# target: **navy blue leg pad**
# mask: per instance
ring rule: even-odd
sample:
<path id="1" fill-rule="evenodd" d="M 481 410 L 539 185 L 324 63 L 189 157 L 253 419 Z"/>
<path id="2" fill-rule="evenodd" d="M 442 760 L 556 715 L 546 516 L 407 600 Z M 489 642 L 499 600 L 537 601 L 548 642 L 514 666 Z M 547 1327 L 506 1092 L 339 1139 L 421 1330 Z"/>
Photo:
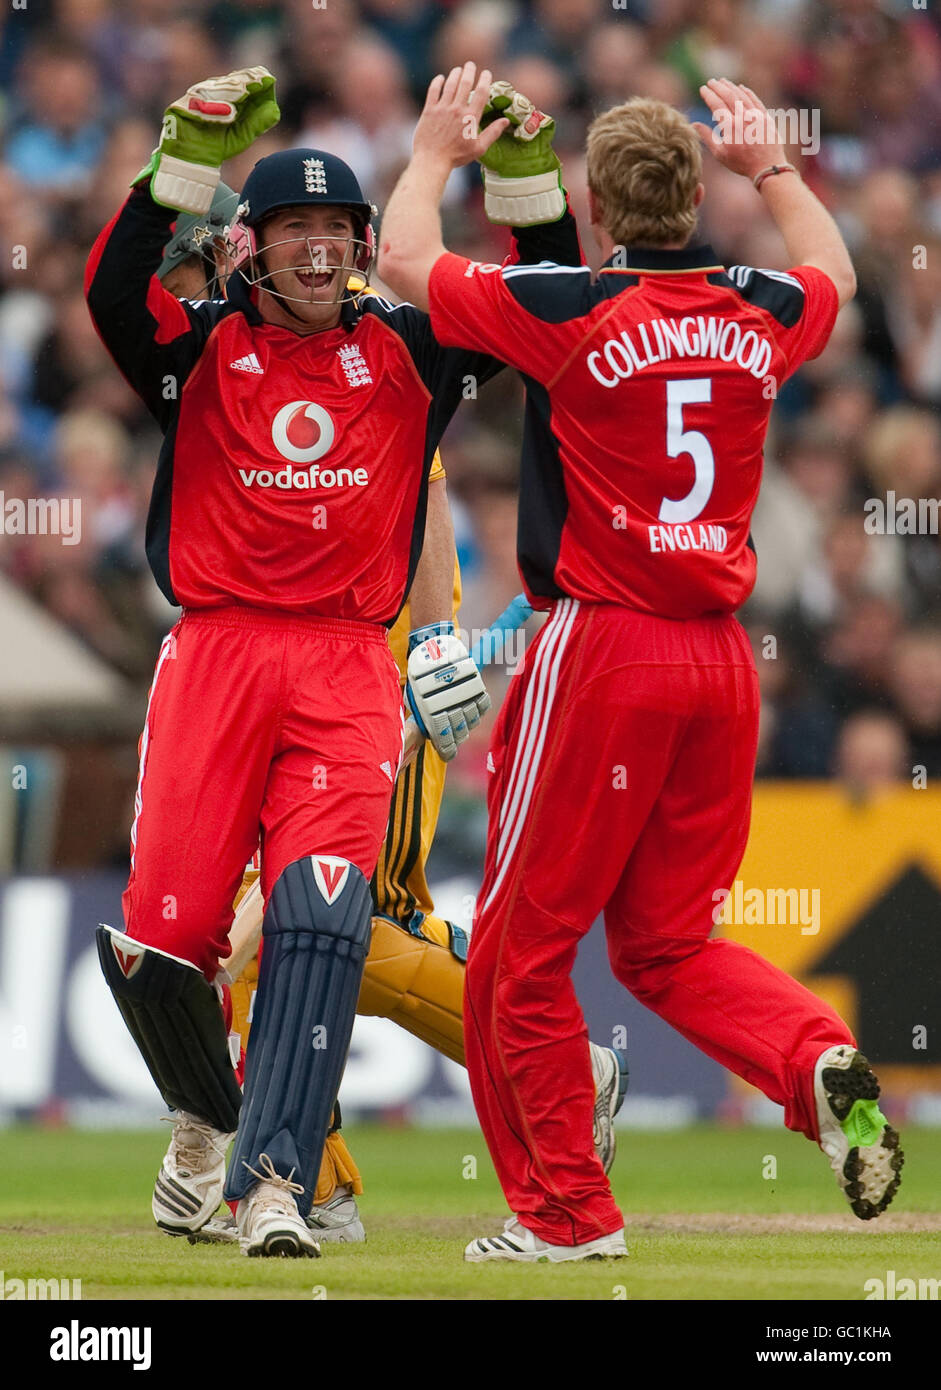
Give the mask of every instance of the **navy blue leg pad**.
<path id="1" fill-rule="evenodd" d="M 219 998 L 200 971 L 194 965 L 144 945 L 111 928 L 97 927 L 97 944 L 101 968 L 119 1009 L 167 1106 L 188 1111 L 227 1134 L 236 1129 L 242 1097 L 229 1054 L 227 1033 Z"/>
<path id="2" fill-rule="evenodd" d="M 225 1199 L 240 1200 L 257 1180 L 248 1169 L 259 1171 L 259 1155 L 266 1152 L 279 1175 L 304 1184 L 304 1193 L 296 1199 L 302 1216 L 310 1210 L 326 1137 L 347 1056 L 365 960 L 370 945 L 372 901 L 368 882 L 357 867 L 338 857 L 321 855 L 297 860 L 284 870 L 270 896 L 263 922 L 263 949 L 247 1055 L 243 1105 L 235 1145 L 229 1161 Z"/>

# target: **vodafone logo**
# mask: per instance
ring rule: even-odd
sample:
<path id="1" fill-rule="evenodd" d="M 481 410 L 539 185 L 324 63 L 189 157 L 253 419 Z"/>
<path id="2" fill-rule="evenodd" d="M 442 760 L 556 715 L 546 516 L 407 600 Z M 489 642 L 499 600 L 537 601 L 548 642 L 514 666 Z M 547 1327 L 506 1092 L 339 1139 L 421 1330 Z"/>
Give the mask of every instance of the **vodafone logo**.
<path id="1" fill-rule="evenodd" d="M 370 481 L 366 467 L 321 468 L 314 462 L 326 454 L 334 444 L 336 432 L 333 420 L 327 410 L 315 402 L 299 400 L 288 403 L 277 411 L 271 426 L 272 440 L 279 453 L 289 462 L 283 469 L 237 469 L 245 487 L 272 488 L 285 491 L 335 488 L 349 486 L 366 487 Z M 293 464 L 306 465 L 295 469 Z"/>
<path id="2" fill-rule="evenodd" d="M 367 486 L 369 481 L 368 472 L 364 467 L 355 468 L 321 469 L 315 464 L 308 468 L 295 469 L 288 463 L 283 469 L 275 471 L 264 469 L 260 470 L 239 468 L 240 477 L 246 487 L 274 488 L 285 491 L 319 489 L 329 489 L 345 486 Z"/>
<path id="3" fill-rule="evenodd" d="M 271 432 L 274 444 L 280 454 L 292 463 L 308 464 L 324 456 L 333 445 L 335 438 L 335 429 L 331 416 L 322 406 L 310 401 L 299 400 L 290 402 L 278 411 L 272 423 Z"/>

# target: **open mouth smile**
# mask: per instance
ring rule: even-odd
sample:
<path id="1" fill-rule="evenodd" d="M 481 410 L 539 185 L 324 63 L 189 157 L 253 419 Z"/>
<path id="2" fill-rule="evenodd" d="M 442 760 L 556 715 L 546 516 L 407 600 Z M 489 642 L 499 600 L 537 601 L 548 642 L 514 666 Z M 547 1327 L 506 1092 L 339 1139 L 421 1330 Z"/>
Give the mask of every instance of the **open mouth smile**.
<path id="1" fill-rule="evenodd" d="M 332 284 L 337 274 L 336 268 L 318 271 L 295 271 L 296 277 L 305 290 L 326 288 Z"/>

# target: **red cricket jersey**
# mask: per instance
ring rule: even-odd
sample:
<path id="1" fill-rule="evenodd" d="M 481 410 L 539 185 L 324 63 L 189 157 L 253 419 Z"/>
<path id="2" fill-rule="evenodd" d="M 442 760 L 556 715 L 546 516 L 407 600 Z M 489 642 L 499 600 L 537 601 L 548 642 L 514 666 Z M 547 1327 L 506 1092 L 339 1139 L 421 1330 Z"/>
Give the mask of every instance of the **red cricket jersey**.
<path id="1" fill-rule="evenodd" d="M 434 338 L 427 314 L 369 292 L 343 304 L 337 328 L 303 336 L 264 321 L 241 274 L 231 276 L 225 301 L 176 301 L 155 276 L 175 213 L 154 203 L 146 186 L 137 187 L 95 242 L 86 271 L 86 294 L 93 319 L 110 353 L 165 432 L 147 523 L 147 555 L 158 583 L 169 601 L 194 609 L 241 605 L 315 616 L 392 625 L 411 587 L 423 542 L 428 473 L 435 450 L 471 375 L 480 385 L 502 368 L 492 356 L 441 347 Z M 574 220 L 568 213 L 556 225 L 517 231 L 514 253 L 533 261 L 544 255 L 581 260 Z"/>
<path id="2" fill-rule="evenodd" d="M 517 541 L 520 569 L 531 602 L 544 609 L 558 596 L 623 605 L 673 619 L 736 610 L 753 588 L 757 564 L 748 531 L 761 480 L 763 442 L 773 401 L 782 383 L 807 359 L 822 351 L 839 309 L 835 287 L 821 271 L 806 266 L 786 273 L 719 265 L 710 246 L 671 251 L 628 248 L 626 268 L 609 261 L 594 283 L 588 267 L 485 265 L 446 252 L 434 266 L 430 281 L 431 324 L 439 341 L 489 352 L 519 369 L 528 388 Z"/>

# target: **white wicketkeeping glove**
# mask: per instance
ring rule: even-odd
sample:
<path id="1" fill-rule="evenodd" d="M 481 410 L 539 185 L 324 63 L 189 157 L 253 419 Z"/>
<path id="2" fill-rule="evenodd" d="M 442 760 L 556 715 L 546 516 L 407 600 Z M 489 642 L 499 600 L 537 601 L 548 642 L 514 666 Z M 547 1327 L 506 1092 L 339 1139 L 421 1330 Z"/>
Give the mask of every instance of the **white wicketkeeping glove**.
<path id="1" fill-rule="evenodd" d="M 456 755 L 457 749 L 490 706 L 491 700 L 478 669 L 463 643 L 455 636 L 446 633 L 429 637 L 414 648 L 408 658 L 406 696 L 420 730 L 431 742 L 442 759 L 448 762 Z"/>

